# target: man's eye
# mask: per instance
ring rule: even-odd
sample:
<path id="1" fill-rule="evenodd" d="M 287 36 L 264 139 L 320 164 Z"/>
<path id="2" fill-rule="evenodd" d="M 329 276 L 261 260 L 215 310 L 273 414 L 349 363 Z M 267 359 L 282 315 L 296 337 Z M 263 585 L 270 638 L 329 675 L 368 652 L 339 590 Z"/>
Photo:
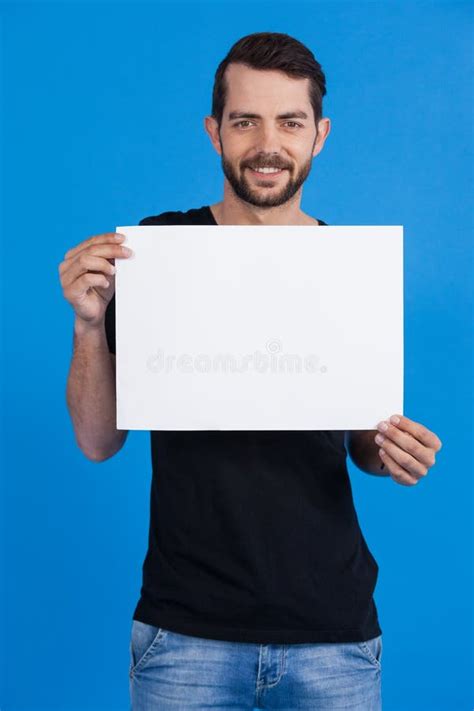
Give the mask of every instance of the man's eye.
<path id="1" fill-rule="evenodd" d="M 251 122 L 248 120 L 242 120 L 234 124 L 234 126 L 240 126 L 245 123 L 248 124 Z M 292 121 L 288 121 L 285 123 L 289 124 L 293 124 L 295 126 L 302 128 L 302 125 L 296 122 Z"/>

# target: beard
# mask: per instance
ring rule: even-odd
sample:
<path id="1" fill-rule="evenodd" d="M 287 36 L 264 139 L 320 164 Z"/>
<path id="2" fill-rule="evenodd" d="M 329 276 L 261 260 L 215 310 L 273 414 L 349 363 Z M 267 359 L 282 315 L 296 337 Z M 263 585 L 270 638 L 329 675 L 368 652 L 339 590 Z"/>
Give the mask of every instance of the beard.
<path id="1" fill-rule="evenodd" d="M 244 167 L 238 175 L 231 162 L 226 159 L 221 140 L 221 163 L 224 174 L 237 197 L 245 202 L 258 207 L 269 208 L 280 206 L 289 201 L 299 190 L 310 173 L 312 165 L 312 153 L 316 141 L 316 137 L 310 156 L 293 178 L 290 169 L 286 169 L 288 177 L 284 174 L 277 177 L 273 180 L 263 177 L 260 185 L 253 186 L 254 177 L 250 178 L 251 182 L 246 178 L 249 174 L 248 168 Z M 278 167 L 283 167 L 283 163 L 277 158 L 260 156 L 245 164 L 268 165 Z M 282 187 L 275 188 L 276 181 L 282 181 Z"/>

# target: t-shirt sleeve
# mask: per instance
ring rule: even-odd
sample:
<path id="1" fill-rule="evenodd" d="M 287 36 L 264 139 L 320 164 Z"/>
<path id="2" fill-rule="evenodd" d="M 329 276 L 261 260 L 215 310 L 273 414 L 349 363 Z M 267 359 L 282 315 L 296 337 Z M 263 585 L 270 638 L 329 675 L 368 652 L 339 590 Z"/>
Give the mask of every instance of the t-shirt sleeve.
<path id="1" fill-rule="evenodd" d="M 116 343 L 115 320 L 115 294 L 114 294 L 106 309 L 105 316 L 105 329 L 109 352 L 115 354 L 116 352 Z"/>

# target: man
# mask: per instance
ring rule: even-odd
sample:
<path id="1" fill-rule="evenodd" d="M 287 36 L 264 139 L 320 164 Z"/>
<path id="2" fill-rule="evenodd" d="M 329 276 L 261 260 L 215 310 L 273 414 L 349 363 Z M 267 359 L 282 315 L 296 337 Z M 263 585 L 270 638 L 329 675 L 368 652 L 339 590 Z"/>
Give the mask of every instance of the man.
<path id="1" fill-rule="evenodd" d="M 149 550 L 144 562 L 141 595 L 132 619 L 130 689 L 133 709 L 284 708 L 377 710 L 381 708 L 381 630 L 373 597 L 378 570 L 358 524 L 346 464 L 347 451 L 360 469 L 410 487 L 425 476 L 442 444 L 436 435 L 403 415 L 380 424 L 380 431 L 151 431 L 152 471 Z M 295 39 L 280 33 L 257 33 L 238 40 L 218 68 L 215 79 L 212 115 L 205 117 L 205 128 L 221 160 L 225 178 L 223 200 L 210 206 L 160 214 L 142 220 L 139 224 L 326 225 L 300 209 L 302 186 L 330 131 L 330 120 L 322 117 L 322 98 L 326 92 L 324 73 L 310 51 Z M 68 381 L 67 399 L 78 443 L 85 455 L 96 462 L 109 458 L 123 446 L 128 433 L 116 429 L 114 297 L 114 260 L 128 257 L 118 235 L 109 233 L 92 237 L 69 251 L 59 268 L 65 295 L 75 309 L 74 352 Z"/>

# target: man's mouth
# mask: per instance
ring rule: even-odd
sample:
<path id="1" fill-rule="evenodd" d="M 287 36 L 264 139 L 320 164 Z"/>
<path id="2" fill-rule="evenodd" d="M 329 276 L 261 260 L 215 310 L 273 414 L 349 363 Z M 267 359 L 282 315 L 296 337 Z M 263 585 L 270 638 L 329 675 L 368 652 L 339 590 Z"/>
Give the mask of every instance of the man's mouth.
<path id="1" fill-rule="evenodd" d="M 277 178 L 283 174 L 287 170 L 285 169 L 269 168 L 265 168 L 255 169 L 249 166 L 248 169 L 252 175 L 259 178 L 268 179 L 272 179 Z"/>

